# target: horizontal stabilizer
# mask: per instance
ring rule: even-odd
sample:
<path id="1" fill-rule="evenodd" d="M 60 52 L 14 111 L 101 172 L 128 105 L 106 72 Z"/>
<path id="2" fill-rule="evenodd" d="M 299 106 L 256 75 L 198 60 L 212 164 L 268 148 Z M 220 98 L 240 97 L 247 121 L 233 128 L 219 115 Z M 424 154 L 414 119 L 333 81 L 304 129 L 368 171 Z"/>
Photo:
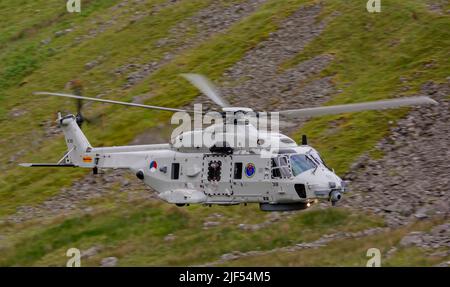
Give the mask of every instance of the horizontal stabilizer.
<path id="1" fill-rule="evenodd" d="M 66 164 L 48 163 L 21 163 L 20 166 L 25 167 L 77 167 L 73 164 Z"/>

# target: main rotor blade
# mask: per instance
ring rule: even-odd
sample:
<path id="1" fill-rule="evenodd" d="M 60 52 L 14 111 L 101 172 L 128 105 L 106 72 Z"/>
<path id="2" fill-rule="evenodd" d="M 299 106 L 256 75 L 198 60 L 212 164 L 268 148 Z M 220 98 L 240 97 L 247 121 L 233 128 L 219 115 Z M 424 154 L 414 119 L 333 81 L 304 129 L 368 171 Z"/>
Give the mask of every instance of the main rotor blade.
<path id="1" fill-rule="evenodd" d="M 212 82 L 202 75 L 198 74 L 188 73 L 186 74 L 181 74 L 181 75 L 204 94 L 207 96 L 218 105 L 222 107 L 229 107 L 229 103 L 224 99 L 221 96 L 218 90 Z"/>
<path id="2" fill-rule="evenodd" d="M 409 106 L 429 104 L 437 104 L 437 102 L 430 98 L 425 96 L 419 96 L 417 97 L 409 97 L 387 100 L 350 104 L 330 106 L 326 106 L 310 108 L 287 110 L 279 111 L 279 114 L 292 117 L 309 117 L 316 116 L 329 115 L 343 113 L 363 111 L 368 110 L 376 110 L 389 108 L 393 108 L 405 106 Z"/>
<path id="3" fill-rule="evenodd" d="M 164 107 L 147 105 L 134 103 L 125 102 L 110 100 L 95 98 L 86 97 L 82 96 L 78 96 L 70 94 L 59 93 L 47 92 L 35 92 L 32 94 L 39 95 L 47 95 L 63 97 L 78 99 L 84 100 L 101 102 L 103 103 L 116 104 L 134 107 L 138 107 L 142 108 L 160 110 L 176 112 L 189 112 L 189 111 L 181 109 Z"/>

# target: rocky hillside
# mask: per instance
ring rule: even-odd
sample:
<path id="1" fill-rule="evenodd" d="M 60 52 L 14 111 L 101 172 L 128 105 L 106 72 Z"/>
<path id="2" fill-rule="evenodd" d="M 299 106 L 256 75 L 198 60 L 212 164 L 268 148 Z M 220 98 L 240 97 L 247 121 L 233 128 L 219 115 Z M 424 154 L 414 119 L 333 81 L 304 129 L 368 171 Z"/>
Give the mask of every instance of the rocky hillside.
<path id="1" fill-rule="evenodd" d="M 450 44 L 450 6 L 447 0 L 382 0 L 382 13 L 367 13 L 365 1 L 261 0 L 114 0 L 83 1 L 81 14 L 68 14 L 60 0 L 0 2 L 0 198 L 0 265 L 65 265 L 67 248 L 82 249 L 82 265 L 96 266 L 135 265 L 312 265 L 365 266 L 367 249 L 374 247 L 382 250 L 382 265 L 447 265 L 450 259 L 449 138 Z M 132 175 L 119 171 L 106 170 L 95 176 L 82 170 L 23 169 L 17 163 L 56 161 L 65 149 L 61 133 L 54 125 L 55 111 L 74 112 L 75 102 L 68 100 L 31 96 L 32 91 L 70 91 L 69 82 L 77 78 L 83 85 L 84 95 L 172 107 L 192 106 L 196 101 L 213 105 L 178 75 L 184 72 L 202 73 L 214 80 L 231 103 L 266 110 L 356 102 L 413 95 L 427 95 L 439 102 L 439 106 L 329 116 L 296 123 L 283 131 L 298 139 L 305 132 L 331 167 L 350 182 L 351 191 L 336 208 L 321 203 L 308 211 L 262 214 L 257 206 L 211 207 L 194 206 L 180 208 L 162 203 Z M 166 142 L 170 136 L 169 113 L 125 108 L 98 104 L 85 104 L 86 117 L 96 119 L 82 128 L 94 146 Z"/>

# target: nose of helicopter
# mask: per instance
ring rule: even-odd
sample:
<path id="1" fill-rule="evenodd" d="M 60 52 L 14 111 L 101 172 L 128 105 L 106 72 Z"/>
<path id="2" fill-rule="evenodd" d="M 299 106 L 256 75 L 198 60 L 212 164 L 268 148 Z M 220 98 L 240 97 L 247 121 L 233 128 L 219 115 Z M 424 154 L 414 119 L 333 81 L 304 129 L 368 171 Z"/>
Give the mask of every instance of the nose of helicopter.
<path id="1" fill-rule="evenodd" d="M 298 175 L 295 179 L 297 182 L 305 184 L 307 189 L 308 197 L 324 199 L 328 199 L 334 204 L 342 198 L 342 195 L 345 191 L 345 182 L 340 179 L 335 173 L 327 169 L 323 168 L 324 169 L 320 168 L 316 170 L 311 170 Z"/>

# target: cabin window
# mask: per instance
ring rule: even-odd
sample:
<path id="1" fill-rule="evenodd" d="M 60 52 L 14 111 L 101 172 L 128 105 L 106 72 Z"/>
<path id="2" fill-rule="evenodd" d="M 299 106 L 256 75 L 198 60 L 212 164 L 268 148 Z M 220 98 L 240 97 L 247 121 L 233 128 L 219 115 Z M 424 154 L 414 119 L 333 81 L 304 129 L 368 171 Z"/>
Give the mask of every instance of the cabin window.
<path id="1" fill-rule="evenodd" d="M 234 165 L 234 179 L 242 179 L 242 170 L 243 166 L 242 162 L 236 162 Z"/>
<path id="2" fill-rule="evenodd" d="M 171 179 L 176 180 L 180 179 L 179 178 L 180 164 L 178 163 L 172 163 L 171 175 Z"/>

